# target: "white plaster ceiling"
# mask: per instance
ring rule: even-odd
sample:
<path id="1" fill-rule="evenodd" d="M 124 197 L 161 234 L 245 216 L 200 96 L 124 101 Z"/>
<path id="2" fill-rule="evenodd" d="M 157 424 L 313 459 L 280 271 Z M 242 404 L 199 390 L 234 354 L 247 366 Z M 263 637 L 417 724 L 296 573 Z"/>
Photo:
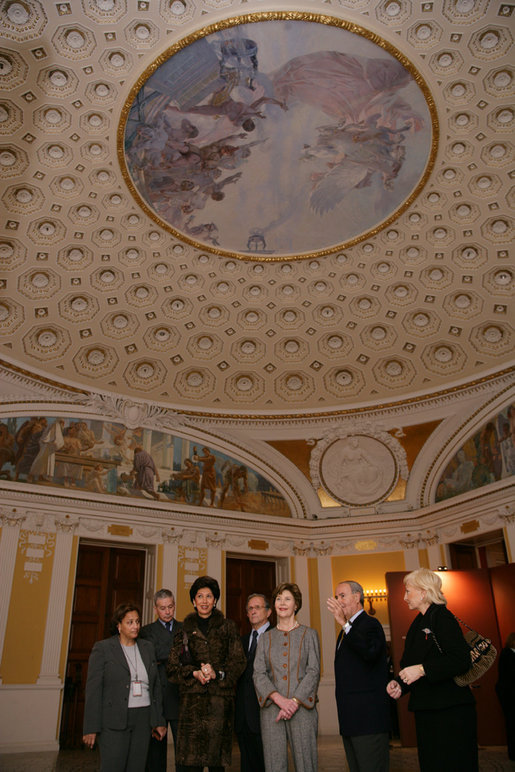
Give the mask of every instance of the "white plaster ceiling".
<path id="1" fill-rule="evenodd" d="M 292 414 L 406 400 L 498 374 L 512 365 L 514 340 L 509 309 L 515 283 L 509 249 L 512 238 L 513 111 L 512 5 L 494 0 L 442 0 L 417 3 L 406 0 L 297 2 L 293 10 L 327 14 L 356 24 L 377 34 L 410 60 L 430 88 L 438 118 L 439 139 L 434 166 L 419 194 L 398 218 L 362 242 L 323 256 L 265 262 L 221 256 L 171 235 L 138 206 L 123 178 L 116 153 L 119 118 L 133 84 L 157 56 L 175 42 L 217 20 L 255 12 L 288 10 L 288 4 L 221 0 L 73 0 L 64 2 L 4 0 L 0 3 L 0 171 L 2 208 L 0 324 L 0 359 L 59 383 L 128 396 L 198 413 Z"/>

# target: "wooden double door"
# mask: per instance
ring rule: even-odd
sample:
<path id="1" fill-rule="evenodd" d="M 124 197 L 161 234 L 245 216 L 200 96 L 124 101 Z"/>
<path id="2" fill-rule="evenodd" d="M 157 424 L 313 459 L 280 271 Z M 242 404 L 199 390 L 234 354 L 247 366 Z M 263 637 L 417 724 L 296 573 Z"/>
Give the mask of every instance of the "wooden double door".
<path id="1" fill-rule="evenodd" d="M 89 655 L 95 642 L 111 635 L 110 625 L 113 611 L 120 603 L 133 602 L 141 608 L 143 600 L 146 552 L 142 549 L 130 549 L 116 547 L 81 544 L 79 548 L 75 589 L 72 614 L 68 658 L 66 671 L 60 734 L 60 748 L 77 748 L 82 746 L 82 730 L 84 707 L 84 695 Z"/>

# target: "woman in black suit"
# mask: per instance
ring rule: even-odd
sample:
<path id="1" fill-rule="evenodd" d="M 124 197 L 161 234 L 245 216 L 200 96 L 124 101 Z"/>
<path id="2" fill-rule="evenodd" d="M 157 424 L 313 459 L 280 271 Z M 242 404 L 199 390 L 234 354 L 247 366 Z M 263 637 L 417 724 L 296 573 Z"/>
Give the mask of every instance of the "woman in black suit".
<path id="1" fill-rule="evenodd" d="M 118 633 L 94 644 L 89 660 L 86 686 L 83 742 L 91 749 L 98 740 L 101 760 L 101 772 L 144 772 L 149 742 L 152 733 L 161 739 L 166 735 L 166 723 L 162 713 L 162 694 L 153 644 L 145 640 L 137 640 L 140 628 L 140 611 L 134 604 L 126 603 L 117 607 L 113 619 L 113 627 Z"/>
<path id="2" fill-rule="evenodd" d="M 471 667 L 470 651 L 455 616 L 447 609 L 440 576 L 428 569 L 420 568 L 404 577 L 405 591 L 404 599 L 410 608 L 419 612 L 408 631 L 398 679 L 388 682 L 387 693 L 396 700 L 406 692 L 410 693 L 409 708 L 415 715 L 419 762 L 421 772 L 455 772 L 459 770 L 478 772 L 477 728 L 475 702 L 469 687 L 459 687 L 453 679 Z"/>
<path id="3" fill-rule="evenodd" d="M 515 761 L 515 632 L 511 632 L 508 636 L 505 645 L 500 654 L 498 662 L 498 680 L 495 688 L 504 714 L 506 726 L 507 744 L 508 756 L 511 761 Z"/>

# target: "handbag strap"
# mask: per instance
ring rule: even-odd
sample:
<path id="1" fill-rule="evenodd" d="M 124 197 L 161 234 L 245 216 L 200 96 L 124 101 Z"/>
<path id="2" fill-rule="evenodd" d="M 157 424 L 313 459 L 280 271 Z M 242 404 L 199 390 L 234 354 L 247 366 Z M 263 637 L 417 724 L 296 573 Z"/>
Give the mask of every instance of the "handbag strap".
<path id="1" fill-rule="evenodd" d="M 456 620 L 470 631 L 473 632 L 477 632 L 472 628 L 464 621 L 458 617 L 456 616 L 458 615 L 453 614 Z"/>

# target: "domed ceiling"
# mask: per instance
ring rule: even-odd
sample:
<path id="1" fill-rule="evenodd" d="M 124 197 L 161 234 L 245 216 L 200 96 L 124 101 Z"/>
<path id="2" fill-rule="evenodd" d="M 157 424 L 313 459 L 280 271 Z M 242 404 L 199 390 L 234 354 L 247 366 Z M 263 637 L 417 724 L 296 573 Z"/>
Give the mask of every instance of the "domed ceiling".
<path id="1" fill-rule="evenodd" d="M 61 384 L 138 398 L 192 413 L 296 414 L 405 400 L 494 376 L 510 366 L 514 348 L 509 306 L 514 284 L 510 259 L 513 150 L 512 4 L 485 0 L 445 0 L 414 5 L 409 0 L 301 2 L 289 13 L 282 4 L 225 0 L 89 0 L 58 2 L 4 0 L 0 5 L 0 172 L 4 212 L 1 244 L 0 353 L 4 363 Z"/>

